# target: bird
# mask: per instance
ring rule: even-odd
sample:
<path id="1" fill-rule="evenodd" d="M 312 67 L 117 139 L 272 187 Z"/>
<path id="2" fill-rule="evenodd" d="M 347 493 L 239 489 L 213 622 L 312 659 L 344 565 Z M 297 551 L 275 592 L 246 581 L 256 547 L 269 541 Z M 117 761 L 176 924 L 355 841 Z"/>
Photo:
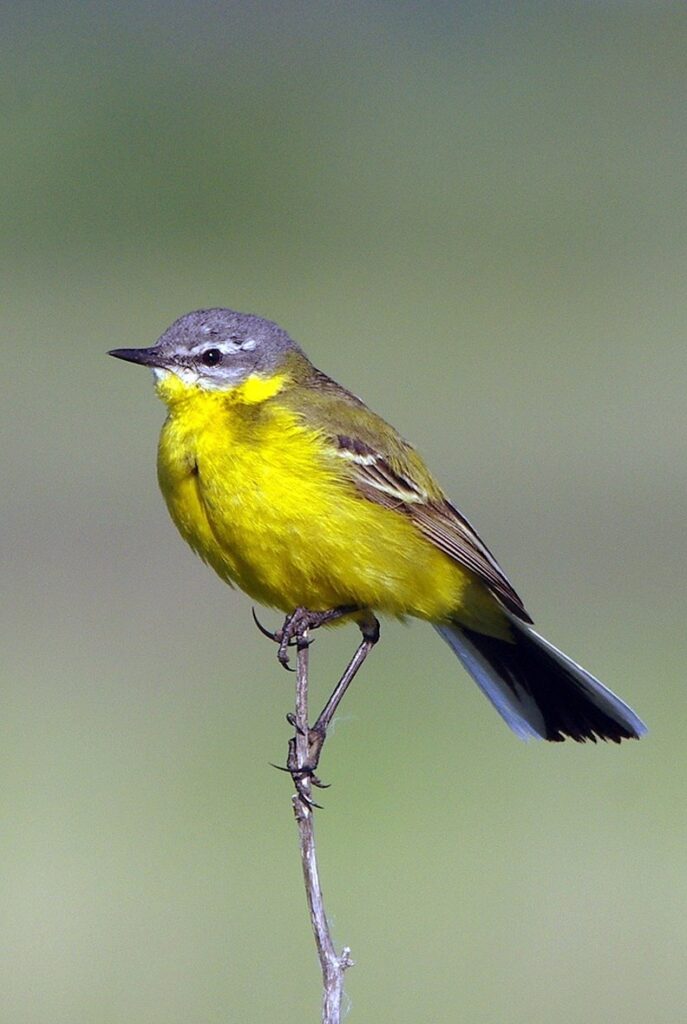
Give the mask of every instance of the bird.
<path id="1" fill-rule="evenodd" d="M 378 615 L 425 620 L 433 626 L 513 732 L 522 739 L 618 742 L 644 735 L 647 727 L 631 708 L 601 682 L 535 631 L 530 615 L 499 564 L 465 516 L 451 502 L 412 445 L 353 394 L 317 368 L 284 329 L 270 320 L 224 308 L 208 308 L 187 313 L 175 321 L 152 347 L 113 349 L 109 355 L 153 369 L 156 391 L 168 409 L 158 445 L 158 482 L 172 519 L 183 539 L 222 579 L 261 604 L 286 613 L 284 628 L 276 634 L 283 664 L 289 660 L 285 649 L 301 631 L 336 622 L 356 621 L 363 635 L 349 669 L 351 679 L 379 637 Z M 338 701 L 329 701 L 329 713 L 318 719 L 323 734 Z"/>

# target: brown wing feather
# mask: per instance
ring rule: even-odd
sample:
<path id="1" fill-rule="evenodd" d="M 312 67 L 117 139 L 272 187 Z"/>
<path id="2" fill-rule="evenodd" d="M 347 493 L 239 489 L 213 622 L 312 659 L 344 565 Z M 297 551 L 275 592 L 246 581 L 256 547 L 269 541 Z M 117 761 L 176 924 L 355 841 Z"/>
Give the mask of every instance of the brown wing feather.
<path id="1" fill-rule="evenodd" d="M 423 534 L 438 548 L 457 562 L 477 574 L 510 611 L 523 621 L 532 622 L 519 597 L 491 553 L 467 520 L 443 495 L 431 494 L 414 480 L 412 472 L 405 473 L 369 446 L 340 435 L 337 437 L 338 453 L 348 460 L 357 489 L 369 500 L 407 515 Z"/>

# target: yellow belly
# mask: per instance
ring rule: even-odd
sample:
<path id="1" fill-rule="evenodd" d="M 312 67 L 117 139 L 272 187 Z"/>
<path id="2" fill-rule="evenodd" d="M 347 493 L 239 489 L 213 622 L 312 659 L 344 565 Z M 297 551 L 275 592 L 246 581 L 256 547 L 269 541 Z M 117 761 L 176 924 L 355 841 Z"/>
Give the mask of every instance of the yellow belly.
<path id="1" fill-rule="evenodd" d="M 158 462 L 159 483 L 172 517 L 184 540 L 228 582 L 233 583 L 259 602 L 288 612 L 299 606 L 320 610 L 351 604 L 398 616 L 410 615 L 436 621 L 457 617 L 465 624 L 491 632 L 502 631 L 503 613 L 481 582 L 427 541 L 404 515 L 365 500 L 346 479 L 336 458 L 317 434 L 304 428 L 290 411 L 275 409 L 267 417 L 254 406 L 228 403 L 218 394 L 204 394 L 200 403 L 189 402 L 173 409 L 161 433 Z"/>

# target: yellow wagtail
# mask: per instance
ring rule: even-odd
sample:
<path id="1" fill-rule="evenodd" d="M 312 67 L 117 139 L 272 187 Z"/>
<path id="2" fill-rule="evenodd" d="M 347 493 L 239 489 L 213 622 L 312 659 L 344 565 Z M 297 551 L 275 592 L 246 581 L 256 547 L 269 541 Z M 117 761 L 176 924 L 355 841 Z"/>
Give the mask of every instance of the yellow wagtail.
<path id="1" fill-rule="evenodd" d="M 255 316 L 215 307 L 181 316 L 151 348 L 113 350 L 110 355 L 153 368 L 158 393 L 169 408 L 158 449 L 158 480 L 172 518 L 183 538 L 221 577 L 263 604 L 291 613 L 280 635 L 282 657 L 299 624 L 313 627 L 338 618 L 357 620 L 364 636 L 343 689 L 379 636 L 375 612 L 429 620 L 511 728 L 522 738 L 541 737 L 553 741 L 639 738 L 647 729 L 635 713 L 599 681 L 535 632 L 522 602 L 487 547 L 461 513 L 451 504 L 414 449 L 360 400 L 317 369 L 280 326 Z M 318 721 L 324 732 L 329 715 Z"/>

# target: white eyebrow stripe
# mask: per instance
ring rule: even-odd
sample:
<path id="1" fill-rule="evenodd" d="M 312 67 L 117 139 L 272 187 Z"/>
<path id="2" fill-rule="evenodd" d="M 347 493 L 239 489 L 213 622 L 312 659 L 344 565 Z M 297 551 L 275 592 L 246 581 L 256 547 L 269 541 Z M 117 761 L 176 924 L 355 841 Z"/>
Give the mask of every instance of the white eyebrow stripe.
<path id="1" fill-rule="evenodd" d="M 234 353 L 238 351 L 241 347 L 239 343 L 228 341 L 220 341 L 214 342 L 211 337 L 194 345 L 189 350 L 189 354 L 196 355 L 208 350 L 208 348 L 215 348 L 224 354 Z"/>
<path id="2" fill-rule="evenodd" d="M 207 350 L 208 347 L 215 348 L 224 354 L 234 354 L 239 351 L 251 352 L 257 347 L 258 341 L 256 338 L 247 338 L 243 341 L 239 340 L 233 341 L 229 340 L 225 340 L 214 342 L 211 336 L 192 346 L 189 350 L 189 354 L 195 355 Z"/>

